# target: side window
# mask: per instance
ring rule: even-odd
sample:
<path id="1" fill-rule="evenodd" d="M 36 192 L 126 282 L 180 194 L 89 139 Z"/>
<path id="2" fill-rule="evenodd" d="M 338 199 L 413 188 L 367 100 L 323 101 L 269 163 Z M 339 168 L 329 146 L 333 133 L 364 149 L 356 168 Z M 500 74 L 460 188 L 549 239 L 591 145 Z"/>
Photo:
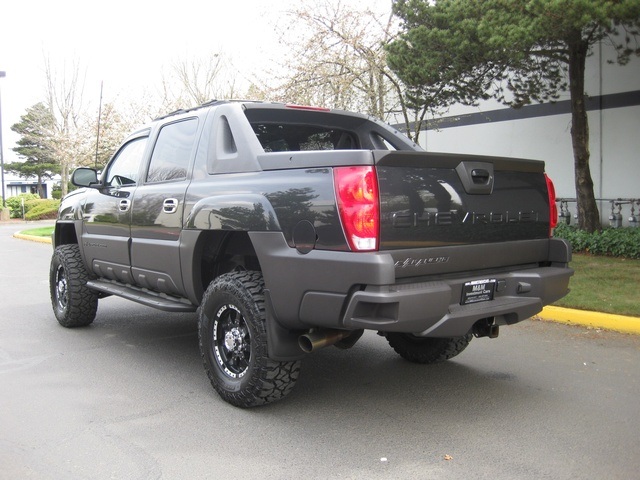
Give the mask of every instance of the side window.
<path id="1" fill-rule="evenodd" d="M 195 143 L 197 127 L 198 122 L 196 118 L 186 120 L 166 125 L 160 130 L 158 138 L 154 148 L 149 167 L 146 181 L 151 183 L 169 181 L 176 181 L 185 179 L 187 175 L 187 171 L 194 143 Z"/>
<path id="2" fill-rule="evenodd" d="M 116 155 L 113 160 L 109 165 L 105 184 L 108 186 L 122 186 L 135 184 L 138 180 L 138 174 L 140 165 L 147 142 L 148 137 L 142 137 L 133 140 L 125 145 Z"/>

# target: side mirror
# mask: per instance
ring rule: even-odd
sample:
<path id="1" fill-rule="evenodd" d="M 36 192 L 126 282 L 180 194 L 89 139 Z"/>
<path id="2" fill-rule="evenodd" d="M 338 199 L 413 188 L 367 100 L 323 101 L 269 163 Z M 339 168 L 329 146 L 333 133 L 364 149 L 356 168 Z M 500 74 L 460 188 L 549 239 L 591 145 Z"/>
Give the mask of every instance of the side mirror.
<path id="1" fill-rule="evenodd" d="M 75 185 L 79 187 L 93 187 L 95 188 L 98 184 L 98 180 L 97 171 L 90 168 L 81 167 L 76 169 L 73 173 L 71 178 L 71 182 Z"/>

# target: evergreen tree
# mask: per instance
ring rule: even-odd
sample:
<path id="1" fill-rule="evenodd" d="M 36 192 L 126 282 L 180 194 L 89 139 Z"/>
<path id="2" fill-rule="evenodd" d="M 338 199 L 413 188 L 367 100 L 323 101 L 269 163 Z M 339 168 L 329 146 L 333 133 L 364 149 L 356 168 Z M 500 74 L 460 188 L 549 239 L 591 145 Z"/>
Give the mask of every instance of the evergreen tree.
<path id="1" fill-rule="evenodd" d="M 50 111 L 43 103 L 39 103 L 27 109 L 19 122 L 13 125 L 10 129 L 22 136 L 13 149 L 23 161 L 10 163 L 5 165 L 6 170 L 12 172 L 25 179 L 36 177 L 37 181 L 38 194 L 44 198 L 43 180 L 52 178 L 61 169 L 54 159 L 51 143 L 54 121 Z"/>
<path id="2" fill-rule="evenodd" d="M 585 63 L 595 44 L 602 41 L 611 43 L 616 50 L 618 63 L 624 66 L 632 55 L 640 55 L 640 0 L 395 0 L 394 11 L 402 20 L 402 34 L 387 46 L 389 65 L 409 88 L 409 94 L 414 102 L 427 102 L 446 105 L 456 102 L 474 104 L 481 99 L 494 98 L 509 106 L 518 107 L 533 102 L 553 101 L 568 89 L 571 99 L 571 132 L 580 229 L 592 232 L 601 228 L 589 164 L 589 130 L 585 99 Z"/>

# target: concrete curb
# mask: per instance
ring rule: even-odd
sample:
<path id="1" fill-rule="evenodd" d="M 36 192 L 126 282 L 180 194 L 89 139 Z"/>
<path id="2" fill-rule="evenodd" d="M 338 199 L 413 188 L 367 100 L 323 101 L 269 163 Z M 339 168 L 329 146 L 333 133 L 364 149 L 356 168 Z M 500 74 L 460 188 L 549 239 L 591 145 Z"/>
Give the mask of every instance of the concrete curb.
<path id="1" fill-rule="evenodd" d="M 537 317 L 543 320 L 594 328 L 598 328 L 633 334 L 640 334 L 640 318 L 598 312 L 584 311 L 551 306 L 546 306 L 543 310 Z"/>
<path id="2" fill-rule="evenodd" d="M 576 310 L 552 306 L 547 306 L 537 316 L 540 320 L 594 328 L 598 328 L 620 332 L 640 335 L 640 318 L 596 312 Z M 38 237 L 22 234 L 18 232 L 13 235 L 15 238 L 43 243 L 51 243 L 51 238 L 47 237 Z"/>
<path id="3" fill-rule="evenodd" d="M 18 232 L 17 232 L 13 234 L 14 238 L 42 243 L 46 243 L 51 244 L 51 238 L 49 237 L 42 237 L 27 235 L 22 234 Z"/>

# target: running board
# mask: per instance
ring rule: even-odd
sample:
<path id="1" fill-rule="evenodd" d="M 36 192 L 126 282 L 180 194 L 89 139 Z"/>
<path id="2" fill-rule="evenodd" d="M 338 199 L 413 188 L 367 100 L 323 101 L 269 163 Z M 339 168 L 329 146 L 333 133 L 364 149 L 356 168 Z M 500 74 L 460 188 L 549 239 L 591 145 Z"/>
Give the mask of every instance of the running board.
<path id="1" fill-rule="evenodd" d="M 186 300 L 178 297 L 173 297 L 165 294 L 153 292 L 141 288 L 105 280 L 89 280 L 86 285 L 90 288 L 100 292 L 125 298 L 144 305 L 161 310 L 171 312 L 192 312 L 196 311 L 197 307 Z"/>

